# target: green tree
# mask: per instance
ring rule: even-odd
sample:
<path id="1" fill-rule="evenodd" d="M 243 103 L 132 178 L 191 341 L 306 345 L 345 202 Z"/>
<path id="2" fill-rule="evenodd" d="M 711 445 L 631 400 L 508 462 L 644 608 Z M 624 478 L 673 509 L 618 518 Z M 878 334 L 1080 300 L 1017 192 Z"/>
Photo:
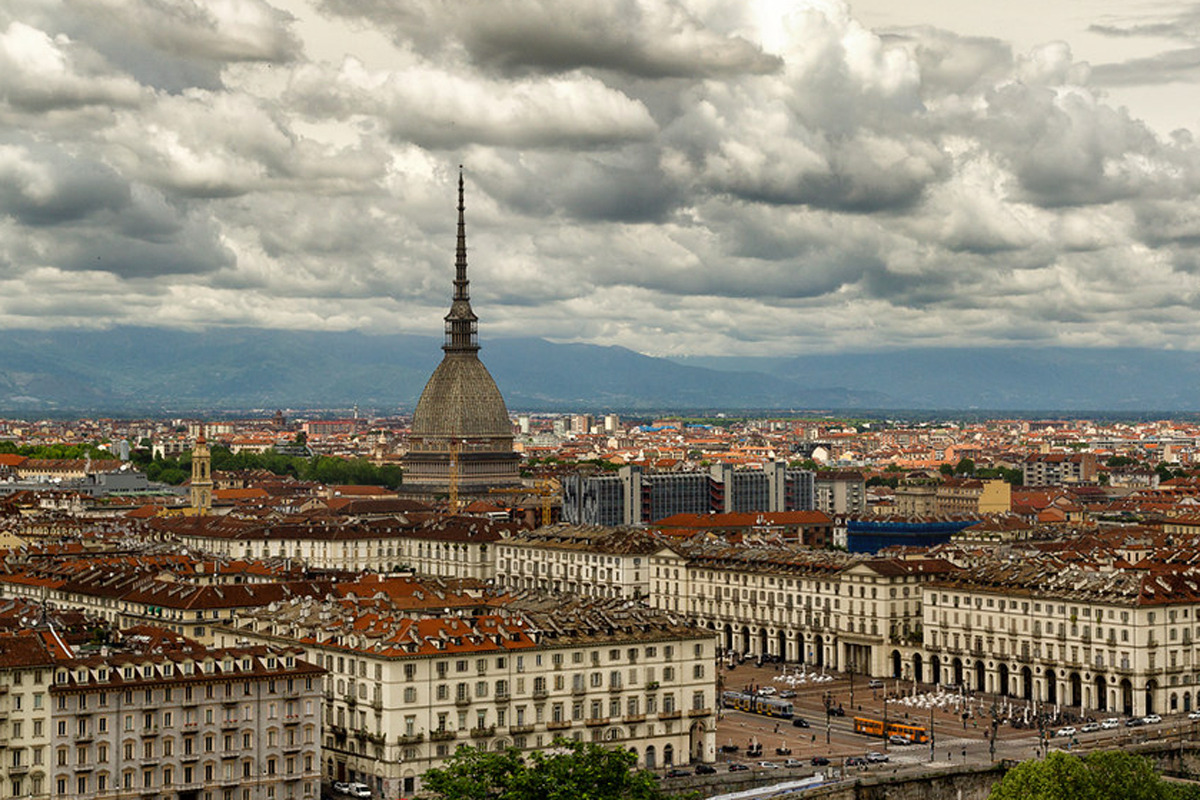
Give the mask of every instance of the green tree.
<path id="1" fill-rule="evenodd" d="M 1132 465 L 1136 463 L 1135 459 L 1127 456 L 1119 455 L 1114 455 L 1106 459 L 1105 466 L 1112 468 L 1117 468 Z"/>
<path id="2" fill-rule="evenodd" d="M 964 457 L 959 461 L 954 470 L 955 474 L 966 475 L 974 475 L 976 468 L 975 462 L 972 459 Z"/>
<path id="3" fill-rule="evenodd" d="M 1125 751 L 1094 752 L 1082 758 L 1060 752 L 1053 753 L 1043 761 L 1026 761 L 1007 773 L 991 791 L 988 800 L 1195 800 L 1200 797 L 1200 787 L 1169 783 L 1161 778 L 1148 758 Z"/>
<path id="4" fill-rule="evenodd" d="M 635 769 L 636 756 L 623 748 L 608 749 L 597 744 L 556 738 L 548 749 L 524 755 L 514 747 L 502 752 L 491 752 L 471 747 L 460 747 L 443 768 L 430 769 L 424 776 L 424 788 L 443 800 L 665 800 L 673 796 L 663 792 L 652 772 Z"/>
<path id="5" fill-rule="evenodd" d="M 954 466 L 947 463 L 944 463 L 939 466 L 939 472 L 943 475 L 948 477 L 953 476 L 955 470 Z"/>

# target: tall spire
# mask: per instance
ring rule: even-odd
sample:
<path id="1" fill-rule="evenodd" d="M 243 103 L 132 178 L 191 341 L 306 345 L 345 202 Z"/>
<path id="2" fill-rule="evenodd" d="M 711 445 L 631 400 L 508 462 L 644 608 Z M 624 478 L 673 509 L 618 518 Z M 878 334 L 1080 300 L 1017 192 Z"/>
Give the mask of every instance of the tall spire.
<path id="1" fill-rule="evenodd" d="M 458 220 L 454 287 L 454 291 L 451 309 L 445 318 L 445 340 L 442 349 L 448 354 L 452 353 L 475 354 L 479 348 L 477 337 L 477 318 L 469 303 L 469 282 L 467 276 L 467 267 L 465 223 L 464 182 L 461 164 L 458 185 Z"/>

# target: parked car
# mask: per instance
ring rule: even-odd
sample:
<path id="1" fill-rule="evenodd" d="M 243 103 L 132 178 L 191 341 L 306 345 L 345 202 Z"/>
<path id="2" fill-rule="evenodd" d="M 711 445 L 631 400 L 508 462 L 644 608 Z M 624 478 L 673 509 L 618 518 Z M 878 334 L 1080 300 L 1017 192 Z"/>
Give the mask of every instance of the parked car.
<path id="1" fill-rule="evenodd" d="M 757 765 L 758 767 L 766 769 L 775 769 L 779 768 L 779 765 L 773 762 L 767 761 L 760 761 Z"/>
<path id="2" fill-rule="evenodd" d="M 740 747 L 735 744 L 727 744 L 721 746 L 721 751 L 725 753 L 735 753 L 739 751 Z"/>
<path id="3" fill-rule="evenodd" d="M 1141 717 L 1135 717 L 1127 720 L 1125 723 L 1125 727 L 1136 727 L 1146 725 L 1145 718 Z"/>
<path id="4" fill-rule="evenodd" d="M 792 725 L 799 728 L 807 728 L 811 726 L 804 718 L 800 717 L 794 717 L 792 721 Z"/>
<path id="5" fill-rule="evenodd" d="M 888 740 L 891 745 L 906 746 L 911 744 L 910 739 L 900 734 L 893 734 L 889 736 Z"/>
<path id="6" fill-rule="evenodd" d="M 332 785 L 333 792 L 339 794 L 348 794 L 349 783 L 340 781 L 335 781 Z"/>
<path id="7" fill-rule="evenodd" d="M 796 697 L 797 693 L 793 690 L 785 690 L 779 693 L 779 697 L 783 699 L 790 699 Z"/>
<path id="8" fill-rule="evenodd" d="M 800 767 L 804 766 L 804 762 L 799 759 L 789 758 L 785 760 L 783 766 L 786 768 L 793 768 Z"/>
<path id="9" fill-rule="evenodd" d="M 1075 727 L 1071 726 L 1066 726 L 1057 730 L 1054 735 L 1057 737 L 1070 737 L 1076 735 L 1077 731 Z"/>
<path id="10" fill-rule="evenodd" d="M 1163 720 L 1161 716 L 1157 714 L 1151 714 L 1143 717 L 1144 724 L 1154 724 L 1161 723 Z"/>
<path id="11" fill-rule="evenodd" d="M 762 696 L 772 696 L 776 694 L 776 688 L 768 686 L 767 687 L 763 687 L 758 690 L 758 694 Z"/>
<path id="12" fill-rule="evenodd" d="M 811 762 L 812 766 L 824 766 L 830 764 L 830 760 L 826 757 L 817 755 L 812 757 Z"/>
<path id="13" fill-rule="evenodd" d="M 1189 720 L 1200 720 L 1200 710 L 1191 711 L 1187 716 Z"/>
<path id="14" fill-rule="evenodd" d="M 780 746 L 775 749 L 776 755 L 788 756 L 792 754 L 792 750 L 789 748 L 784 746 Z"/>
<path id="15" fill-rule="evenodd" d="M 750 768 L 746 764 L 738 762 L 734 762 L 729 765 L 729 772 L 738 771 L 746 771 Z"/>
<path id="16" fill-rule="evenodd" d="M 689 777 L 692 773 L 685 769 L 679 768 L 674 768 L 669 770 L 665 773 L 665 777 L 670 778 L 676 778 Z"/>
<path id="17" fill-rule="evenodd" d="M 1115 718 L 1107 718 L 1101 722 L 1101 729 L 1106 730 L 1114 729 L 1120 727 L 1120 719 L 1113 717 Z"/>
<path id="18" fill-rule="evenodd" d="M 1101 724 L 1097 722 L 1091 722 L 1081 726 L 1080 731 L 1082 733 L 1088 733 L 1095 732 L 1101 730 Z"/>
<path id="19" fill-rule="evenodd" d="M 716 768 L 708 764 L 698 764 L 695 769 L 695 774 L 702 775 L 712 774 L 716 773 Z"/>
<path id="20" fill-rule="evenodd" d="M 356 798 L 371 798 L 371 793 L 369 787 L 365 784 L 357 782 L 348 783 L 346 794 L 351 797 Z"/>
<path id="21" fill-rule="evenodd" d="M 864 766 L 867 764 L 867 760 L 863 757 L 857 756 L 850 756 L 845 759 L 845 764 L 847 767 L 854 766 Z"/>
<path id="22" fill-rule="evenodd" d="M 868 688 L 873 689 L 879 689 L 884 688 L 884 681 L 880 679 L 871 679 L 868 683 Z"/>
<path id="23" fill-rule="evenodd" d="M 889 755 L 875 751 L 871 751 L 866 754 L 865 758 L 868 763 L 885 763 L 889 762 Z"/>

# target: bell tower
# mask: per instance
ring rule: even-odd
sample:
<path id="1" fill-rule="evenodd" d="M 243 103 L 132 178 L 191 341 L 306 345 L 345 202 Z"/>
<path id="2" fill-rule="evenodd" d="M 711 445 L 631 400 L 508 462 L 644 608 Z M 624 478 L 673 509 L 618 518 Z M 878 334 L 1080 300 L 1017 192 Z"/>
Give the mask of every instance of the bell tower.
<path id="1" fill-rule="evenodd" d="M 204 427 L 202 424 L 192 452 L 192 472 L 190 486 L 191 507 L 196 515 L 208 515 L 211 511 L 213 488 L 213 482 L 211 476 L 211 453 L 205 437 Z"/>

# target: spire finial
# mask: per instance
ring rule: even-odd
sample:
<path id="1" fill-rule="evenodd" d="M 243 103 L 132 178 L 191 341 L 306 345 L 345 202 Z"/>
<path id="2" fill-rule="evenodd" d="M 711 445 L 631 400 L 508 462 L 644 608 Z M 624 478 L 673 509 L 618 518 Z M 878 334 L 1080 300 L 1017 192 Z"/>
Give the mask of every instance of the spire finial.
<path id="1" fill-rule="evenodd" d="M 476 318 L 470 306 L 469 297 L 469 282 L 467 276 L 467 257 L 465 225 L 464 176 L 461 163 L 458 184 L 458 217 L 454 288 L 453 300 L 450 313 L 446 318 L 446 338 L 443 350 L 474 354 L 478 349 L 476 334 Z"/>

